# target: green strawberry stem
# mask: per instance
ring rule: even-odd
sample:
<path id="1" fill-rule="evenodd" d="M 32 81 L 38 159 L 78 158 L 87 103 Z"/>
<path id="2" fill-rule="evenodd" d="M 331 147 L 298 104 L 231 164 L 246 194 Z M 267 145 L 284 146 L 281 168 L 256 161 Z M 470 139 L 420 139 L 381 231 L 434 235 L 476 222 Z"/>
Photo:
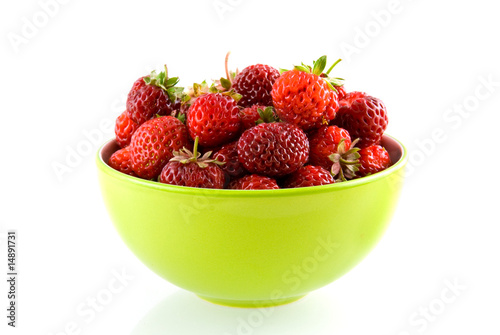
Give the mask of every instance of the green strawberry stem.
<path id="1" fill-rule="evenodd" d="M 328 76 L 329 74 L 333 69 L 342 59 L 338 59 L 329 69 L 325 74 Z"/>
<path id="2" fill-rule="evenodd" d="M 263 123 L 270 123 L 275 122 L 277 121 L 275 116 L 273 107 L 272 106 L 268 106 L 263 110 L 260 108 L 257 110 L 260 117 L 256 122 L 256 125 Z"/>
<path id="3" fill-rule="evenodd" d="M 155 70 L 152 71 L 148 77 L 144 77 L 144 81 L 147 85 L 151 85 L 156 86 L 162 89 L 168 96 L 173 103 L 178 99 L 185 101 L 189 100 L 185 93 L 183 87 L 176 87 L 179 81 L 179 77 L 168 78 L 168 69 L 166 65 L 164 65 L 164 71 L 157 74 Z"/>
<path id="4" fill-rule="evenodd" d="M 326 73 L 323 72 L 326 66 L 327 62 L 327 56 L 325 55 L 313 62 L 313 67 L 306 65 L 303 63 L 300 65 L 295 65 L 293 69 L 300 71 L 314 74 L 322 78 L 327 84 L 330 89 L 337 92 L 336 86 L 343 86 L 344 78 L 333 78 L 329 77 L 329 74 L 333 69 L 341 60 L 339 59 L 330 67 Z M 280 74 L 288 70 L 280 69 Z"/>
<path id="5" fill-rule="evenodd" d="M 198 152 L 199 137 L 196 137 L 193 148 L 193 153 L 185 147 L 179 151 L 173 151 L 174 157 L 169 161 L 176 161 L 182 163 L 182 164 L 195 163 L 201 168 L 205 168 L 209 166 L 210 163 L 221 165 L 225 164 L 225 162 L 221 162 L 217 160 L 211 159 L 209 158 L 213 151 L 209 151 L 201 157 L 201 153 Z"/>
<path id="6" fill-rule="evenodd" d="M 358 144 L 359 138 L 352 142 L 350 148 L 346 148 L 345 140 L 343 137 L 337 147 L 337 152 L 329 156 L 330 159 L 333 163 L 331 168 L 331 172 L 334 177 L 338 175 L 340 177 L 335 180 L 338 181 L 346 181 L 355 177 L 360 165 L 359 161 L 360 155 L 358 152 L 361 148 L 356 147 L 357 142 Z"/>
<path id="7" fill-rule="evenodd" d="M 198 157 L 198 147 L 199 139 L 198 135 L 195 139 L 193 147 L 193 158 L 197 159 Z"/>

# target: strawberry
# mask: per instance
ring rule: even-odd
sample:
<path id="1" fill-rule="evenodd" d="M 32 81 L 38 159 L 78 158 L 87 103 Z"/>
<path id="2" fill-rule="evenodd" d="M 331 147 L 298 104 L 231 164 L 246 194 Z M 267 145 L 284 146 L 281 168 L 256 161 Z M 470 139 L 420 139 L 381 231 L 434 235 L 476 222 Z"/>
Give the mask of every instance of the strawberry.
<path id="1" fill-rule="evenodd" d="M 148 121 L 141 125 L 136 131 L 132 137 L 131 144 L 131 158 L 133 171 L 140 177 L 146 179 L 153 179 L 157 177 L 166 163 L 174 156 L 173 152 L 189 145 L 189 140 L 187 128 L 183 123 L 173 116 L 162 116 Z"/>
<path id="2" fill-rule="evenodd" d="M 191 187 L 204 188 L 211 188 L 222 189 L 225 181 L 225 176 L 223 170 L 217 165 L 224 164 L 216 160 L 210 159 L 211 152 L 208 152 L 201 157 L 201 154 L 197 151 L 198 147 L 198 138 L 196 138 L 194 145 L 193 152 L 185 148 L 175 152 L 175 156 L 167 163 L 160 174 L 159 181 L 167 184 Z"/>
<path id="3" fill-rule="evenodd" d="M 115 132 L 116 140 L 120 147 L 123 148 L 129 145 L 133 134 L 139 127 L 139 125 L 130 119 L 128 115 L 128 111 L 124 111 L 116 120 L 115 127 Z"/>
<path id="4" fill-rule="evenodd" d="M 387 126 L 388 122 L 386 107 L 382 101 L 376 98 L 367 95 L 361 92 L 350 92 L 340 103 L 340 107 L 338 111 L 337 116 L 332 123 L 347 130 L 352 138 L 360 138 L 359 146 L 363 148 L 379 143 Z"/>
<path id="5" fill-rule="evenodd" d="M 275 189 L 280 189 L 275 179 L 268 177 L 255 174 L 250 174 L 252 175 L 247 175 L 239 179 L 233 180 L 229 185 L 228 189 L 248 190 L 252 190 Z"/>
<path id="6" fill-rule="evenodd" d="M 131 167 L 131 163 L 130 146 L 128 146 L 113 153 L 109 160 L 108 165 L 116 170 L 121 172 L 133 176 L 137 176 L 134 172 Z"/>
<path id="7" fill-rule="evenodd" d="M 347 93 L 345 89 L 344 85 L 340 86 L 335 86 L 336 92 L 337 90 L 337 95 L 339 103 L 340 103 L 341 100 L 345 99 L 345 98 L 347 95 Z"/>
<path id="8" fill-rule="evenodd" d="M 341 141 L 344 140 L 345 146 L 350 149 L 351 143 L 351 139 L 348 132 L 344 129 L 334 126 L 322 126 L 309 136 L 310 146 L 310 154 L 309 163 L 313 165 L 317 165 L 329 170 L 333 163 L 329 157 L 330 155 L 338 152 L 338 147 Z"/>
<path id="9" fill-rule="evenodd" d="M 391 162 L 388 152 L 380 145 L 373 145 L 368 147 L 364 148 L 359 151 L 360 156 L 359 161 L 359 171 L 357 172 L 357 176 L 361 177 L 376 173 L 382 171 L 390 166 Z"/>
<path id="10" fill-rule="evenodd" d="M 263 122 L 268 123 L 276 121 L 276 116 L 272 107 L 265 107 L 261 105 L 253 105 L 253 106 L 245 108 L 240 111 L 240 115 L 242 124 L 243 131 Z"/>
<path id="11" fill-rule="evenodd" d="M 331 67 L 326 74 L 322 74 L 326 64 L 326 56 L 323 56 L 314 63 L 314 67 L 304 65 L 300 66 L 295 66 L 294 70 L 284 72 L 274 83 L 272 91 L 272 97 L 277 116 L 282 120 L 296 125 L 307 131 L 317 128 L 333 119 L 338 108 L 338 94 L 334 86 L 341 85 L 339 78 L 329 78 L 328 74 L 340 60 Z"/>
<path id="12" fill-rule="evenodd" d="M 221 145 L 234 139 L 238 134 L 240 129 L 241 123 L 239 112 L 236 102 L 232 97 L 221 93 L 210 93 L 201 96 L 196 99 L 189 109 L 187 115 L 187 127 L 192 138 L 199 137 L 199 141 L 200 145 L 209 147 Z"/>
<path id="13" fill-rule="evenodd" d="M 247 172 L 243 166 L 238 160 L 237 141 L 224 145 L 215 153 L 213 157 L 217 160 L 226 164 L 221 165 L 221 169 L 227 174 L 230 179 L 237 178 L 244 176 Z"/>
<path id="14" fill-rule="evenodd" d="M 245 107 L 249 107 L 258 104 L 266 106 L 272 105 L 271 91 L 274 83 L 280 75 L 279 71 L 271 66 L 260 64 L 256 64 L 247 67 L 237 74 L 232 83 L 232 88 L 243 97 L 239 100 L 238 105 Z"/>
<path id="15" fill-rule="evenodd" d="M 309 154 L 309 142 L 305 133 L 298 127 L 291 124 L 280 122 L 276 123 L 263 123 L 247 130 L 243 133 L 238 141 L 238 158 L 247 171 L 272 177 L 275 176 L 283 176 L 293 172 L 302 166 L 307 162 Z"/>
<path id="16" fill-rule="evenodd" d="M 179 82 L 179 77 L 168 78 L 167 68 L 165 65 L 165 71 L 158 74 L 153 70 L 149 76 L 139 78 L 134 84 L 128 95 L 127 101 L 126 105 L 130 119 L 139 124 L 141 124 L 157 115 L 174 115 L 176 110 L 180 108 L 180 104 L 175 100 L 182 99 L 183 88 L 174 86 Z"/>
<path id="17" fill-rule="evenodd" d="M 304 187 L 317 186 L 322 185 L 331 184 L 335 182 L 334 178 L 330 172 L 323 168 L 319 166 L 308 165 L 300 168 L 286 178 L 283 184 L 284 188 L 293 188 Z"/>

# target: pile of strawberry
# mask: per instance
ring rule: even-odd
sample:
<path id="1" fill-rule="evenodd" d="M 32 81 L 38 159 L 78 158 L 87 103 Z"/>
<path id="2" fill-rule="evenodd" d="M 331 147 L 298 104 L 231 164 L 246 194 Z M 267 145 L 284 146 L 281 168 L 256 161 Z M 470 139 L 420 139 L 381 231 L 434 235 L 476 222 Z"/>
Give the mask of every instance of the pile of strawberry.
<path id="1" fill-rule="evenodd" d="M 228 71 L 226 56 L 226 76 L 209 86 L 206 82 L 195 84 L 187 92 L 178 86 L 179 77 L 168 78 L 167 68 L 158 74 L 154 70 L 150 75 L 137 79 L 128 95 L 126 110 L 116 120 L 116 140 L 121 148 L 110 157 L 109 165 L 119 171 L 136 177 L 175 185 L 204 188 L 255 189 L 271 189 L 316 186 L 363 177 L 386 169 L 391 163 L 388 153 L 381 145 L 381 139 L 388 123 L 386 108 L 381 100 L 361 92 L 346 93 L 342 79 L 329 77 L 330 73 L 339 60 L 326 71 L 326 56 L 322 56 L 310 66 L 302 64 L 291 70 L 278 70 L 268 65 L 256 64 L 235 73 Z"/>

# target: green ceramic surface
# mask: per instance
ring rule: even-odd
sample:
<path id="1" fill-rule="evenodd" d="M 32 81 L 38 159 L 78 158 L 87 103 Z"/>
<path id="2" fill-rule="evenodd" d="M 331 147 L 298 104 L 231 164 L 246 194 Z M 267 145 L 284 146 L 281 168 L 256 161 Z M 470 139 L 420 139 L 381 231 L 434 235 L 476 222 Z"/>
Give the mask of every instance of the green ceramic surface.
<path id="1" fill-rule="evenodd" d="M 396 206 L 402 184 L 407 155 L 403 145 L 393 138 L 385 134 L 383 142 L 394 164 L 386 170 L 370 176 L 346 182 L 316 187 L 290 189 L 249 191 L 200 189 L 167 185 L 132 177 L 116 171 L 106 164 L 111 154 L 119 148 L 113 139 L 100 149 L 97 157 L 98 175 L 104 201 L 116 229 L 126 244 L 142 262 L 164 279 L 209 301 L 223 305 L 243 307 L 259 307 L 289 303 L 336 280 L 358 264 L 373 248 L 386 230 Z"/>

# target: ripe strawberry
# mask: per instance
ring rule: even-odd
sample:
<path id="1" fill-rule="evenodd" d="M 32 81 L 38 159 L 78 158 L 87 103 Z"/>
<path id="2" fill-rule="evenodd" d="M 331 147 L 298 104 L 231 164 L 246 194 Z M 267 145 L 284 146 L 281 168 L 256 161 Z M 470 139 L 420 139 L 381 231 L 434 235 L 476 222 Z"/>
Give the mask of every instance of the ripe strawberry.
<path id="1" fill-rule="evenodd" d="M 323 168 L 319 166 L 308 165 L 300 168 L 285 179 L 283 186 L 286 188 L 293 188 L 304 187 L 317 186 L 322 185 L 331 184 L 335 182 L 334 178 L 330 172 Z"/>
<path id="2" fill-rule="evenodd" d="M 247 67 L 237 74 L 232 84 L 232 88 L 238 93 L 242 95 L 242 97 L 237 104 L 243 107 L 249 107 L 258 104 L 266 106 L 272 105 L 271 91 L 274 83 L 280 75 L 279 71 L 271 66 L 260 64 L 255 64 Z"/>
<path id="3" fill-rule="evenodd" d="M 315 62 L 313 68 L 304 65 L 300 66 L 295 66 L 293 70 L 284 72 L 274 83 L 272 91 L 272 97 L 275 109 L 278 116 L 281 120 L 297 125 L 306 131 L 317 128 L 333 119 L 338 108 L 338 94 L 334 86 L 341 85 L 338 78 L 328 79 L 328 74 L 338 62 L 333 65 L 326 74 L 322 74 L 326 64 L 326 56 L 323 56 Z"/>
<path id="4" fill-rule="evenodd" d="M 364 148 L 359 151 L 360 156 L 359 161 L 360 165 L 356 176 L 362 177 L 382 171 L 390 166 L 391 162 L 388 152 L 384 148 L 379 145 L 374 145 Z"/>
<path id="5" fill-rule="evenodd" d="M 139 78 L 134 84 L 128 95 L 126 104 L 129 116 L 134 122 L 141 124 L 157 115 L 174 115 L 176 110 L 180 108 L 180 104 L 175 101 L 182 95 L 183 87 L 175 87 L 179 80 L 177 77 L 169 78 L 166 66 L 165 71 L 158 74 L 154 71 L 148 76 Z"/>
<path id="6" fill-rule="evenodd" d="M 131 120 L 128 116 L 128 111 L 124 111 L 116 120 L 115 129 L 116 140 L 121 148 L 127 147 L 130 143 L 133 133 L 139 128 L 139 124 L 138 124 Z"/>
<path id="7" fill-rule="evenodd" d="M 159 181 L 167 184 L 191 187 L 204 188 L 214 188 L 221 189 L 224 187 L 225 177 L 223 170 L 217 164 L 224 164 L 209 158 L 211 151 L 202 156 L 197 150 L 198 146 L 198 138 L 195 139 L 193 152 L 185 148 L 175 152 L 175 156 L 167 163 L 160 174 Z"/>
<path id="8" fill-rule="evenodd" d="M 131 166 L 130 145 L 113 153 L 109 160 L 108 165 L 116 170 L 121 172 L 133 176 L 137 176 L 132 169 Z"/>
<path id="9" fill-rule="evenodd" d="M 237 136 L 240 130 L 241 122 L 237 105 L 235 100 L 229 96 L 219 93 L 210 93 L 198 97 L 188 110 L 187 119 L 187 127 L 192 138 L 199 137 L 199 143 L 203 146 L 217 146 L 229 142 Z"/>
<path id="10" fill-rule="evenodd" d="M 270 176 L 283 176 L 293 172 L 302 166 L 307 162 L 309 154 L 309 143 L 306 135 L 301 129 L 294 125 L 280 122 L 281 123 L 263 123 L 247 130 L 243 133 L 238 141 L 238 159 L 248 172 Z"/>
<path id="11" fill-rule="evenodd" d="M 253 105 L 253 106 L 245 108 L 240 111 L 240 115 L 242 123 L 242 130 L 245 130 L 263 122 L 268 123 L 276 121 L 276 118 L 273 107 L 267 107 L 260 105 Z"/>
<path id="12" fill-rule="evenodd" d="M 251 174 L 243 177 L 239 179 L 233 180 L 229 185 L 228 189 L 249 190 L 253 190 L 274 189 L 280 189 L 275 179 L 268 177 L 255 174 Z"/>
<path id="13" fill-rule="evenodd" d="M 347 95 L 347 93 L 345 89 L 344 85 L 340 86 L 335 86 L 335 90 L 336 89 L 339 103 L 340 105 L 340 101 L 344 99 Z"/>
<path id="14" fill-rule="evenodd" d="M 334 126 L 323 126 L 309 136 L 310 146 L 310 153 L 309 164 L 320 166 L 325 169 L 330 170 L 333 163 L 329 156 L 338 152 L 338 147 L 343 139 L 347 149 L 349 149 L 351 145 L 351 139 L 348 132 L 344 129 Z"/>
<path id="15" fill-rule="evenodd" d="M 241 177 L 248 173 L 243 166 L 238 160 L 237 141 L 234 142 L 230 143 L 223 146 L 214 154 L 213 158 L 226 164 L 221 165 L 221 169 L 232 179 Z"/>
<path id="16" fill-rule="evenodd" d="M 157 177 L 166 163 L 174 156 L 173 151 L 189 146 L 188 133 L 186 126 L 180 121 L 172 116 L 163 116 L 147 121 L 138 128 L 132 137 L 131 144 L 131 158 L 133 171 L 140 177 L 146 179 L 153 179 Z"/>
<path id="17" fill-rule="evenodd" d="M 333 123 L 338 126 L 347 130 L 352 138 L 360 138 L 359 147 L 364 148 L 379 143 L 387 126 L 388 122 L 386 107 L 382 101 L 376 98 L 367 95 L 361 92 L 352 92 L 347 95 L 345 99 L 340 102 L 341 106 Z"/>

